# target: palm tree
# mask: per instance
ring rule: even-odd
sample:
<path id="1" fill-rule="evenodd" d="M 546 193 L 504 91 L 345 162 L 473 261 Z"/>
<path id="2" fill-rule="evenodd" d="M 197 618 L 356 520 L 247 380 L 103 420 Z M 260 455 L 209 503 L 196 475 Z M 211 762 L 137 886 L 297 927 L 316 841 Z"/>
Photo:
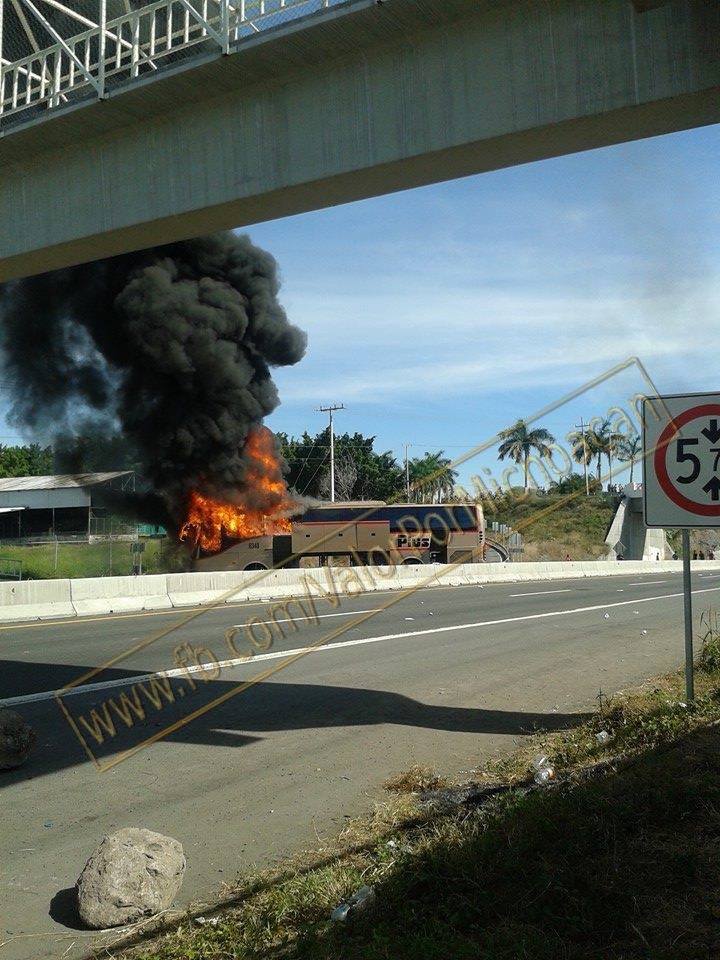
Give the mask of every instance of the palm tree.
<path id="1" fill-rule="evenodd" d="M 507 456 L 519 464 L 524 463 L 524 488 L 527 492 L 529 488 L 529 457 L 534 449 L 541 458 L 549 458 L 551 454 L 550 444 L 555 442 L 555 438 L 544 428 L 529 430 L 524 420 L 518 420 L 515 425 L 499 434 L 502 441 L 498 449 L 498 458 L 503 461 Z"/>
<path id="2" fill-rule="evenodd" d="M 572 447 L 572 454 L 575 461 L 585 467 L 589 467 L 592 462 L 593 458 L 598 457 L 597 472 L 599 480 L 601 473 L 601 459 L 602 451 L 598 449 L 597 439 L 591 429 L 588 428 L 583 431 L 574 431 L 568 434 L 568 440 Z"/>
<path id="3" fill-rule="evenodd" d="M 422 458 L 413 458 L 410 462 L 409 468 L 411 485 L 415 493 L 414 499 L 418 500 L 418 493 L 434 502 L 441 502 L 452 494 L 457 473 L 451 466 L 451 460 L 443 455 L 443 450 L 432 453 L 426 452 Z"/>
<path id="4" fill-rule="evenodd" d="M 612 429 L 612 421 L 609 417 L 596 424 L 592 429 L 594 437 L 598 459 L 598 466 L 600 463 L 600 458 L 603 454 L 607 457 L 609 473 L 608 486 L 612 486 L 612 459 L 618 451 L 620 445 L 626 437 Z M 600 479 L 600 471 L 597 478 Z"/>
<path id="5" fill-rule="evenodd" d="M 633 484 L 633 473 L 635 464 L 639 458 L 642 448 L 642 443 L 640 435 L 637 434 L 624 438 L 618 445 L 617 453 L 618 459 L 624 462 L 630 462 L 630 468 L 629 483 Z"/>

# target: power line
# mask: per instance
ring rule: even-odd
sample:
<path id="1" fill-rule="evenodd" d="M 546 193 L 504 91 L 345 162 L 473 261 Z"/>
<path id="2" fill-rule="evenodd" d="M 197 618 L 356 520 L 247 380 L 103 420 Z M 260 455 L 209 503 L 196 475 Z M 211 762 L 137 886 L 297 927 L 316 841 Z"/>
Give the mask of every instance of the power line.
<path id="1" fill-rule="evenodd" d="M 327 453 L 318 465 L 310 478 L 303 489 L 300 495 L 304 496 L 307 490 L 322 466 L 327 460 Z"/>
<path id="2" fill-rule="evenodd" d="M 308 455 L 303 462 L 298 475 L 295 481 L 295 485 L 297 486 L 304 470 L 315 448 L 315 444 L 314 442 Z M 297 458 L 292 459 L 287 462 L 294 462 Z"/>

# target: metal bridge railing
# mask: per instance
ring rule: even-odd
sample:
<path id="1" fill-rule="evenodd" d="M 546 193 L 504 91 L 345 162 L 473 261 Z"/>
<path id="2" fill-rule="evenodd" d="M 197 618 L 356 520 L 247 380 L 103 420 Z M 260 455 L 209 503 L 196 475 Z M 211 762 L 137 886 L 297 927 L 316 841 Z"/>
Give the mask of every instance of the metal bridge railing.
<path id="1" fill-rule="evenodd" d="M 220 49 L 225 53 L 245 37 L 282 22 L 335 5 L 339 0 L 160 0 L 112 19 L 103 20 L 104 3 L 100 0 L 101 22 L 69 38 L 63 38 L 33 4 L 28 3 L 56 43 L 11 63 L 0 56 L 0 121 L 12 117 L 21 120 L 42 110 L 49 110 L 86 96 L 104 97 L 113 86 L 156 72 L 169 62 L 175 62 L 197 52 L 200 47 Z"/>

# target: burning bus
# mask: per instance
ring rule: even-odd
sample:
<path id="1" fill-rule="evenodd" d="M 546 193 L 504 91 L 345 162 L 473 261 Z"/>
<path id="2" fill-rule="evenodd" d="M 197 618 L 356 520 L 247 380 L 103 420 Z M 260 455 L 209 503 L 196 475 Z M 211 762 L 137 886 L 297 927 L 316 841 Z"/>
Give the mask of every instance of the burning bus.
<path id="1" fill-rule="evenodd" d="M 178 535 L 190 547 L 198 570 L 257 570 L 284 567 L 349 563 L 362 565 L 483 562 L 486 558 L 485 519 L 480 503 L 427 504 L 389 504 L 383 501 L 304 503 L 286 486 L 274 437 L 266 427 L 251 431 L 244 451 L 248 469 L 236 503 L 217 499 L 194 490 L 189 498 L 185 520 Z M 496 559 L 507 559 L 498 545 L 490 544 Z"/>
<path id="2" fill-rule="evenodd" d="M 277 566 L 322 565 L 335 562 L 349 562 L 355 564 L 386 564 L 457 563 L 484 562 L 486 549 L 484 516 L 481 505 L 474 503 L 442 504 L 387 504 L 381 501 L 326 503 L 311 505 L 301 513 L 283 521 L 287 528 L 240 539 L 225 530 L 222 535 L 222 551 L 211 556 L 199 556 L 197 569 L 263 570 Z"/>

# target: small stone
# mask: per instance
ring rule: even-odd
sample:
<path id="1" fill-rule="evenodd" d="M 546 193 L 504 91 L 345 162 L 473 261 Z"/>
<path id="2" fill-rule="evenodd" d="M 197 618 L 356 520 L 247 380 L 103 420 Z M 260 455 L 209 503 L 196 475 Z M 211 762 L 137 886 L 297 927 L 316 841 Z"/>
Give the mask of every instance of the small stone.
<path id="1" fill-rule="evenodd" d="M 0 770 L 14 769 L 22 765 L 26 760 L 36 740 L 36 734 L 32 727 L 16 712 L 8 709 L 0 709 Z"/>
<path id="2" fill-rule="evenodd" d="M 186 868 L 186 861 L 181 842 L 142 828 L 124 828 L 109 836 L 105 836 L 86 864 L 76 884 L 79 915 L 89 928 L 102 929 L 134 922 L 165 910 L 171 905 L 181 886 Z"/>

